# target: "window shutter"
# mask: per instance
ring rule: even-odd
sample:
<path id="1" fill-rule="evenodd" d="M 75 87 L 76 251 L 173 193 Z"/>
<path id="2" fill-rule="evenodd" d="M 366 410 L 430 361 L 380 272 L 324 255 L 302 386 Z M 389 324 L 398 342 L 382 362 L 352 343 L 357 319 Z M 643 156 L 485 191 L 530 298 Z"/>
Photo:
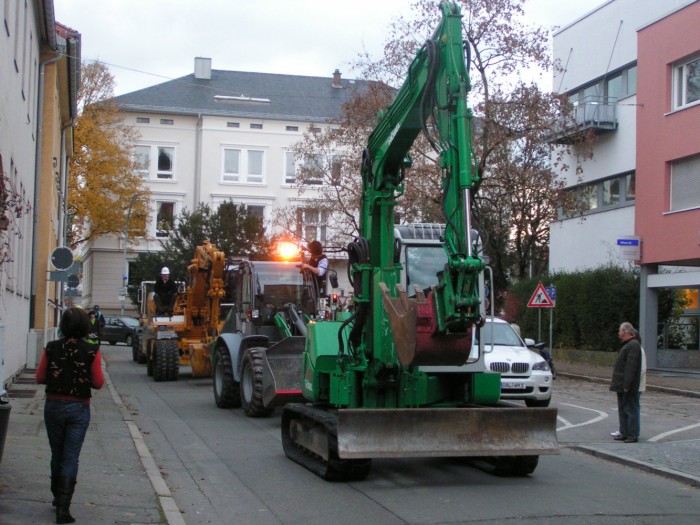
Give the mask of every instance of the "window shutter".
<path id="1" fill-rule="evenodd" d="M 671 181 L 671 197 L 670 210 L 675 211 L 698 207 L 700 207 L 700 156 L 695 156 L 690 158 L 672 162 Z"/>

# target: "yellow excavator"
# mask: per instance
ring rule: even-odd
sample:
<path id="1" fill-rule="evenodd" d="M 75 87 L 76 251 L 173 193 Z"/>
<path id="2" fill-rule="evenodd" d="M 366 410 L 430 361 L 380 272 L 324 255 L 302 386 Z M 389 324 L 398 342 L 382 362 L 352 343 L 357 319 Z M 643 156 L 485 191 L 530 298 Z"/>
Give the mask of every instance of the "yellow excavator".
<path id="1" fill-rule="evenodd" d="M 155 381 L 172 381 L 178 378 L 180 366 L 191 366 L 193 378 L 211 377 L 211 369 L 208 346 L 216 338 L 223 324 L 221 309 L 222 300 L 225 296 L 224 281 L 225 275 L 225 255 L 207 240 L 196 248 L 194 257 L 188 267 L 189 283 L 184 290 L 184 283 L 177 283 L 180 289 L 175 304 L 172 316 L 156 314 L 156 308 L 153 296 L 154 281 L 143 281 L 139 293 L 143 329 L 139 342 L 138 356 L 142 355 L 147 365 L 147 374 L 153 377 Z"/>

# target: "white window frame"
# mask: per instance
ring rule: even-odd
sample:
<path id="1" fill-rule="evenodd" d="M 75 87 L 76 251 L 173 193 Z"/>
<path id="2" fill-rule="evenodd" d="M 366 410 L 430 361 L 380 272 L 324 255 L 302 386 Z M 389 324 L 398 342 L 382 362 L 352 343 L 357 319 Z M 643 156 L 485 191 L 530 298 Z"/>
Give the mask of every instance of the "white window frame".
<path id="1" fill-rule="evenodd" d="M 323 244 L 327 239 L 327 226 L 330 218 L 327 210 L 321 210 L 317 208 L 311 208 L 299 207 L 297 210 L 297 235 L 308 242 L 317 240 Z"/>
<path id="2" fill-rule="evenodd" d="M 311 162 L 320 160 L 320 168 L 322 172 L 328 163 L 325 155 L 321 153 L 314 154 L 313 160 L 304 162 L 295 160 L 294 152 L 290 151 L 285 151 L 284 176 L 285 184 L 292 185 L 296 183 L 299 170 L 302 166 L 307 165 Z M 304 186 L 315 187 L 321 186 L 325 184 L 324 176 L 320 177 L 322 178 L 305 181 Z M 293 173 L 292 175 L 289 168 L 293 167 Z"/>
<path id="3" fill-rule="evenodd" d="M 137 163 L 138 159 L 136 152 L 136 148 L 150 148 L 150 151 L 148 160 L 149 164 L 146 169 L 137 169 L 137 172 L 145 179 L 153 181 L 175 181 L 176 168 L 177 164 L 177 148 L 175 144 L 161 143 L 154 144 L 144 143 L 138 143 L 134 145 L 134 150 L 132 156 L 133 160 Z M 158 156 L 161 148 L 165 149 L 172 150 L 171 170 L 158 170 Z"/>
<path id="4" fill-rule="evenodd" d="M 260 185 L 266 183 L 266 148 L 257 146 L 223 145 L 221 155 L 221 183 L 248 184 Z M 226 159 L 227 151 L 238 151 L 238 160 L 237 173 L 232 171 L 226 172 Z M 258 154 L 260 155 L 259 164 L 259 170 L 251 171 L 255 165 L 251 157 Z"/>
<path id="5" fill-rule="evenodd" d="M 696 55 L 691 58 L 674 66 L 673 85 L 673 107 L 676 111 L 682 109 L 700 104 L 700 85 L 697 86 L 698 94 L 697 98 L 688 102 L 688 78 L 690 70 L 690 65 L 696 67 L 698 72 L 696 77 L 699 84 L 700 82 L 700 55 Z"/>
<path id="6" fill-rule="evenodd" d="M 158 228 L 158 215 L 159 209 L 162 204 L 173 204 L 173 221 L 172 226 L 175 227 L 177 219 L 179 213 L 178 208 L 178 201 L 175 199 L 170 199 L 166 197 L 160 197 L 154 200 L 155 206 L 153 220 L 153 227 L 151 231 L 152 235 L 158 238 L 165 238 L 170 235 L 159 235 L 159 232 L 165 231 Z"/>

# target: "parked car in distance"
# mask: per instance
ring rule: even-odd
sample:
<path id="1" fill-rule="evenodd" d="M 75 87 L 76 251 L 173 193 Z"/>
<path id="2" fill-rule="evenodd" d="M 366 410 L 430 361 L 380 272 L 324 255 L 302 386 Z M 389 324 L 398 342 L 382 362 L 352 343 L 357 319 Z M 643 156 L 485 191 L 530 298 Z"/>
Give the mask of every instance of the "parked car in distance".
<path id="1" fill-rule="evenodd" d="M 501 400 L 524 400 L 528 407 L 546 407 L 550 405 L 553 376 L 547 362 L 537 353 L 527 348 L 535 345 L 534 340 L 528 339 L 523 340 L 506 321 L 496 318 L 487 318 L 486 323 L 480 330 L 480 335 L 484 342 L 484 356 L 486 367 L 493 372 L 501 373 Z M 474 336 L 472 355 L 478 355 L 478 339 Z"/>
<path id="2" fill-rule="evenodd" d="M 102 330 L 102 335 L 101 340 L 111 345 L 121 342 L 126 344 L 127 346 L 131 346 L 134 339 L 135 334 L 141 330 L 141 327 L 138 319 L 127 316 L 105 316 L 105 325 Z"/>

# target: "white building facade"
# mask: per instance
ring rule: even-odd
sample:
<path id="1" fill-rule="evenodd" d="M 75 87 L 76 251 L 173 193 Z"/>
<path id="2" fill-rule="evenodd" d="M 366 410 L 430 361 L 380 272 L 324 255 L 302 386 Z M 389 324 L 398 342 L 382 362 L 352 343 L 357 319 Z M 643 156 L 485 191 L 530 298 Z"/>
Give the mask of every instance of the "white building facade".
<path id="1" fill-rule="evenodd" d="M 151 194 L 148 236 L 129 248 L 127 258 L 132 261 L 141 251 L 159 251 L 166 229 L 183 210 L 194 211 L 200 202 L 215 207 L 227 200 L 246 205 L 249 212 L 260 216 L 268 227 L 275 209 L 289 207 L 298 208 L 304 240 L 326 241 L 327 218 L 304 206 L 313 194 L 313 186 L 300 195 L 296 177 L 298 166 L 291 149 L 308 131 L 325 128 L 342 113 L 342 107 L 362 86 L 363 82 L 343 79 L 338 71 L 328 77 L 310 77 L 211 70 L 211 58 L 196 58 L 194 74 L 116 98 L 125 124 L 134 127 L 140 136 L 134 145 L 134 154 L 140 165 L 142 177 Z M 105 313 L 120 310 L 123 267 L 123 238 L 105 236 L 91 242 L 85 251 L 83 262 L 82 300 L 85 305 L 98 304 Z M 134 309 L 127 298 L 124 311 L 133 315 Z"/>

